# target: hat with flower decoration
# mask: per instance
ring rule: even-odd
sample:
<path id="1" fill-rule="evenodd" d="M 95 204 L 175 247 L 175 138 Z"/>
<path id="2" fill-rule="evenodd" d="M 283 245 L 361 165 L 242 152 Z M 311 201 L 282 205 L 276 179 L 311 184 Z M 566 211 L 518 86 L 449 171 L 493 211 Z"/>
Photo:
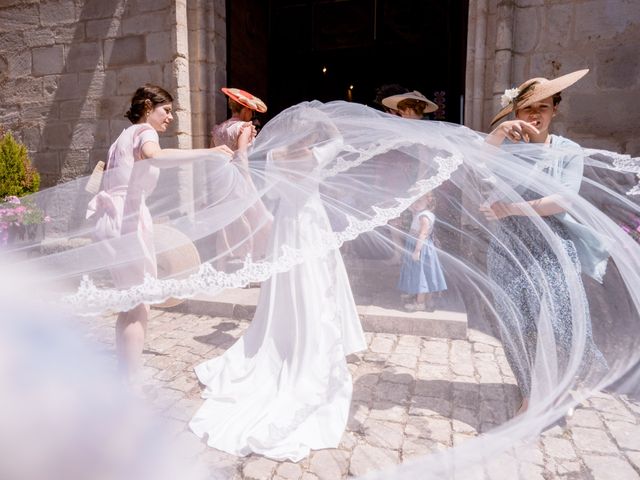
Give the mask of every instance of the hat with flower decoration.
<path id="1" fill-rule="evenodd" d="M 560 92 L 571 85 L 576 82 L 588 73 L 590 69 L 583 69 L 556 78 L 551 80 L 544 78 L 535 78 L 527 80 L 518 87 L 511 89 L 507 89 L 501 97 L 501 106 L 503 107 L 493 119 L 491 123 L 492 125 L 510 113 L 552 96 Z"/>
<path id="2" fill-rule="evenodd" d="M 232 88 L 222 87 L 221 90 L 222 92 L 233 100 L 250 109 L 258 112 L 263 113 L 267 111 L 267 107 L 265 103 L 259 98 L 246 91 L 236 88 Z"/>

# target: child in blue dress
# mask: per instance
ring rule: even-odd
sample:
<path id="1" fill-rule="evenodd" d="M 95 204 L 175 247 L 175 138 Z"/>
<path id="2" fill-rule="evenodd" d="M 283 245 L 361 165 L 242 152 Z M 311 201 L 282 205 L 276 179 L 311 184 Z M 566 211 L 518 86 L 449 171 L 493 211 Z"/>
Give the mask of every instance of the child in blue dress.
<path id="1" fill-rule="evenodd" d="M 403 306 L 409 311 L 417 311 L 421 310 L 434 311 L 434 304 L 430 293 L 447 290 L 447 286 L 442 269 L 433 240 L 433 227 L 435 223 L 435 216 L 433 212 L 435 205 L 435 200 L 432 194 L 428 193 L 414 202 L 410 208 L 414 214 L 413 220 L 405 246 L 397 289 L 411 298 L 415 296 L 413 301 Z"/>

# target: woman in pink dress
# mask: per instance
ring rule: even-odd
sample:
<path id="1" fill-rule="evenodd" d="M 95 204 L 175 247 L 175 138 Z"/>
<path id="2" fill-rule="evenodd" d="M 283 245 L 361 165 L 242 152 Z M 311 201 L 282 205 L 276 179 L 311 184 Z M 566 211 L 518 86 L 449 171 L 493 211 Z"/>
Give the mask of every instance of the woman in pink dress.
<path id="1" fill-rule="evenodd" d="M 249 255 L 256 259 L 261 258 L 264 254 L 263 247 L 267 244 L 271 222 L 261 201 L 258 201 L 253 207 L 249 209 L 235 221 L 223 228 L 216 237 L 216 247 L 217 253 L 225 258 L 224 262 L 230 261 L 241 262 Z M 252 122 L 256 113 L 264 113 L 268 110 L 266 104 L 259 98 L 246 91 L 236 88 L 223 87 L 221 91 L 228 97 L 228 106 L 233 116 L 212 128 L 211 137 L 211 147 L 225 145 L 235 152 L 247 148 L 253 141 L 256 135 L 256 128 Z M 247 161 L 246 155 L 241 153 L 234 155 L 234 161 L 248 172 L 248 166 L 243 164 Z M 258 232 L 254 243 L 251 232 Z M 251 177 L 247 175 L 247 180 L 251 181 Z M 247 140 L 243 144 L 243 136 Z M 251 133 L 245 132 L 249 128 Z"/>
<path id="2" fill-rule="evenodd" d="M 161 168 L 171 168 L 190 161 L 197 155 L 201 156 L 207 150 L 190 150 L 162 149 L 159 144 L 158 132 L 165 132 L 172 119 L 172 96 L 160 87 L 148 84 L 137 89 L 132 99 L 130 108 L 124 115 L 134 124 L 124 130 L 110 147 L 102 189 L 89 204 L 89 212 L 97 218 L 94 239 L 103 243 L 103 252 L 111 261 L 110 272 L 116 288 L 122 289 L 141 284 L 147 276 L 158 277 L 153 237 L 153 225 L 151 215 L 145 201 L 156 186 Z M 148 320 L 149 305 L 141 304 L 128 311 L 119 313 L 116 325 L 116 346 L 121 372 L 127 380 L 132 381 L 139 369 Z M 231 150 L 224 145 L 211 150 L 231 156 Z"/>

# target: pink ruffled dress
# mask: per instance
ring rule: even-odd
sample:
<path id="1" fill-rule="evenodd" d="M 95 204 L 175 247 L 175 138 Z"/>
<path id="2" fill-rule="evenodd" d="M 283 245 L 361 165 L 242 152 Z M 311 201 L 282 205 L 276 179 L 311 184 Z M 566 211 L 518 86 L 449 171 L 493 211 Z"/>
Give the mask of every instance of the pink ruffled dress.
<path id="1" fill-rule="evenodd" d="M 114 284 L 118 288 L 125 288 L 142 283 L 146 275 L 157 277 L 157 268 L 153 237 L 153 222 L 145 200 L 155 188 L 159 177 L 159 168 L 153 166 L 147 161 L 142 161 L 142 146 L 149 141 L 159 143 L 159 138 L 155 129 L 147 123 L 133 125 L 124 130 L 115 142 L 110 147 L 101 191 L 89 203 L 87 218 L 95 215 L 97 220 L 94 235 L 94 241 L 101 241 L 104 246 L 102 253 L 120 264 L 110 269 Z"/>

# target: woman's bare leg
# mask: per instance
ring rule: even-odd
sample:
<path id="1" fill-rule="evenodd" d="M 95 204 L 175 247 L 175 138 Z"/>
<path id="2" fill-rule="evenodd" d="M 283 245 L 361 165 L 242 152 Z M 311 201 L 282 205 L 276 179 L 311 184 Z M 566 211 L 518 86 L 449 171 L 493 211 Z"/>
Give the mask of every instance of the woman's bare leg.
<path id="1" fill-rule="evenodd" d="M 149 305 L 139 305 L 127 312 L 121 312 L 118 316 L 116 327 L 116 346 L 120 373 L 127 382 L 134 383 L 139 375 L 142 363 L 142 355 L 148 322 L 149 310 Z"/>

